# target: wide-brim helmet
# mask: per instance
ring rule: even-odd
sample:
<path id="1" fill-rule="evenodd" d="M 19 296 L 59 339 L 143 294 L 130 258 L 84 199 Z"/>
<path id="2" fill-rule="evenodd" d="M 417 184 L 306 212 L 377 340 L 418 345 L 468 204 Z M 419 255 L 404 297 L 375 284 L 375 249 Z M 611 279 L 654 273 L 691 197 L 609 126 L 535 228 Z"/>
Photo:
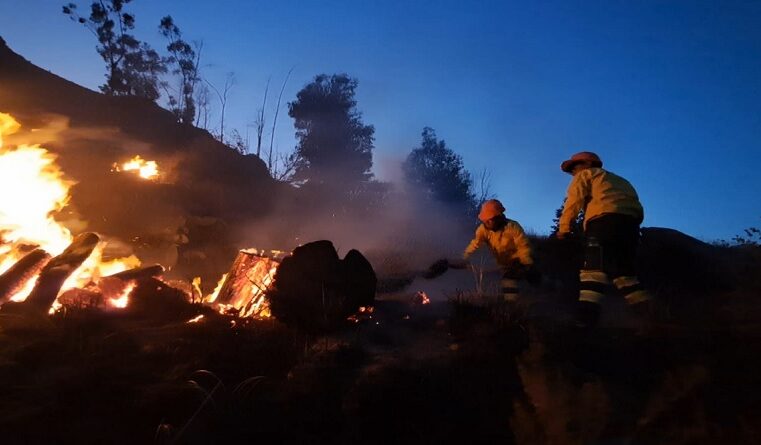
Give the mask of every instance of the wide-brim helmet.
<path id="1" fill-rule="evenodd" d="M 600 168 L 603 164 L 599 156 L 592 152 L 584 151 L 575 154 L 569 159 L 561 163 L 561 170 L 570 174 L 575 165 L 579 163 L 588 163 L 594 167 Z"/>

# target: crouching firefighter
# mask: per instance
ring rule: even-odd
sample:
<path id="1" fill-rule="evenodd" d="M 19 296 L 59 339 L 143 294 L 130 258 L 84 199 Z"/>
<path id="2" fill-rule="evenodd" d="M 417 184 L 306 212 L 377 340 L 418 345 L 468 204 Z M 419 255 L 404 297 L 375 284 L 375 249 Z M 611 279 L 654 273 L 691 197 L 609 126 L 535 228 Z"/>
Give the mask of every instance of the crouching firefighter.
<path id="1" fill-rule="evenodd" d="M 487 245 L 495 258 L 503 273 L 501 281 L 502 294 L 505 301 L 510 302 L 517 301 L 519 290 L 519 281 L 528 278 L 533 271 L 532 249 L 529 240 L 519 223 L 506 217 L 504 207 L 499 200 L 493 199 L 484 202 L 480 210 L 478 217 L 481 222 L 475 233 L 475 237 L 466 248 L 462 256 L 465 261 L 482 245 Z"/>
<path id="2" fill-rule="evenodd" d="M 558 238 L 563 239 L 569 235 L 572 221 L 577 217 L 580 211 L 584 210 L 585 261 L 580 273 L 580 290 L 577 320 L 582 326 L 596 326 L 601 313 L 599 304 L 611 282 L 624 297 L 629 308 L 642 315 L 650 311 L 651 297 L 638 280 L 636 270 L 636 252 L 639 241 L 639 231 L 643 216 L 643 208 L 634 187 L 625 179 L 602 168 L 603 163 L 597 154 L 590 152 L 579 152 L 561 164 L 561 170 L 574 176 L 567 190 L 566 200 L 559 220 Z"/>

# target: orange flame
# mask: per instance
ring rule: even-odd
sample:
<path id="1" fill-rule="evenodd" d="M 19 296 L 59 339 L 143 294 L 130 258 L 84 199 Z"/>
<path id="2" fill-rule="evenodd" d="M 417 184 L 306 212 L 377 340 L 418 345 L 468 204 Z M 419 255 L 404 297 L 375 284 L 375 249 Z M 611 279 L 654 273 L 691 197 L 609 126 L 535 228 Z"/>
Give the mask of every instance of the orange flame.
<path id="1" fill-rule="evenodd" d="M 130 160 L 121 164 L 114 163 L 112 171 L 134 171 L 139 176 L 144 179 L 157 179 L 159 175 L 158 165 L 157 165 L 156 161 L 151 160 L 151 161 L 144 160 L 141 156 L 137 155 Z"/>
<path id="2" fill-rule="evenodd" d="M 130 282 L 118 298 L 113 298 L 109 299 L 109 304 L 116 308 L 126 308 L 129 302 L 129 296 L 130 294 L 136 286 L 135 282 Z"/>
<path id="3" fill-rule="evenodd" d="M 12 148 L 4 148 L 2 136 L 16 133 L 21 126 L 10 114 L 0 113 L 0 190 L 7 191 L 0 194 L 0 275 L 19 260 L 32 247 L 38 247 L 55 256 L 63 252 L 73 239 L 71 232 L 54 219 L 54 215 L 65 207 L 69 200 L 69 189 L 75 182 L 67 178 L 56 162 L 57 157 L 38 145 L 20 144 Z M 100 277 L 138 266 L 141 262 L 134 256 L 106 262 L 102 260 L 104 243 L 100 243 L 90 256 L 65 282 L 59 294 L 74 287 L 84 287 L 87 283 L 96 282 Z M 36 283 L 31 279 L 23 289 L 10 297 L 12 301 L 24 301 Z M 8 190 L 20 190 L 24 193 L 9 193 Z M 53 309 L 61 306 L 55 302 Z"/>
<path id="4" fill-rule="evenodd" d="M 221 276 L 213 292 L 204 299 L 204 302 L 210 304 L 215 302 L 217 298 L 228 275 L 227 272 Z"/>
<path id="5" fill-rule="evenodd" d="M 199 315 L 187 321 L 186 323 L 197 323 L 202 319 L 204 318 L 204 315 L 202 314 Z"/>
<path id="6" fill-rule="evenodd" d="M 232 276 L 223 276 L 213 294 L 207 298 L 207 303 L 216 302 L 223 290 L 222 302 L 217 302 L 215 306 L 219 312 L 224 314 L 233 313 L 241 317 L 262 318 L 268 318 L 272 316 L 266 293 L 273 283 L 276 272 L 285 253 L 278 251 L 262 251 L 255 249 L 246 249 L 239 253 L 245 255 L 241 268 L 236 270 Z"/>

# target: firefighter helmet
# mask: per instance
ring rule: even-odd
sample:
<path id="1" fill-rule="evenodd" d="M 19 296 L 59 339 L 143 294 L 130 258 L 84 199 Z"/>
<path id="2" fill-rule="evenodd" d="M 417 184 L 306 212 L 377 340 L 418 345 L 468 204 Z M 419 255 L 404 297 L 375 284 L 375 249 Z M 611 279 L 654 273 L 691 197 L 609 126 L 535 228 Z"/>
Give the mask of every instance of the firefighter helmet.
<path id="1" fill-rule="evenodd" d="M 561 170 L 565 172 L 570 173 L 573 169 L 576 164 L 581 163 L 588 163 L 594 167 L 602 167 L 603 163 L 597 154 L 590 152 L 585 151 L 574 154 L 570 159 L 564 161 L 561 165 Z"/>
<path id="2" fill-rule="evenodd" d="M 499 215 L 504 213 L 506 210 L 500 201 L 496 199 L 492 199 L 484 202 L 481 207 L 478 217 L 483 223 Z"/>

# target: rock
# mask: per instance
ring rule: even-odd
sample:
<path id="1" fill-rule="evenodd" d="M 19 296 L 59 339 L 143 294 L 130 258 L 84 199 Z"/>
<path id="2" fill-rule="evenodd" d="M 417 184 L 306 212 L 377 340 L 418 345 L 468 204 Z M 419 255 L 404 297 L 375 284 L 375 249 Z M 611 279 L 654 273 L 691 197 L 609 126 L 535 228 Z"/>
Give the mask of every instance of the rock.
<path id="1" fill-rule="evenodd" d="M 373 268 L 364 256 L 356 250 L 351 250 L 342 261 L 338 256 L 332 242 L 323 240 L 306 244 L 295 249 L 292 255 L 283 260 L 276 274 L 272 288 L 268 293 L 270 300 L 272 314 L 287 325 L 310 332 L 323 332 L 333 330 L 343 325 L 347 317 L 357 312 L 360 306 L 368 306 L 373 303 L 376 291 L 377 279 Z"/>

